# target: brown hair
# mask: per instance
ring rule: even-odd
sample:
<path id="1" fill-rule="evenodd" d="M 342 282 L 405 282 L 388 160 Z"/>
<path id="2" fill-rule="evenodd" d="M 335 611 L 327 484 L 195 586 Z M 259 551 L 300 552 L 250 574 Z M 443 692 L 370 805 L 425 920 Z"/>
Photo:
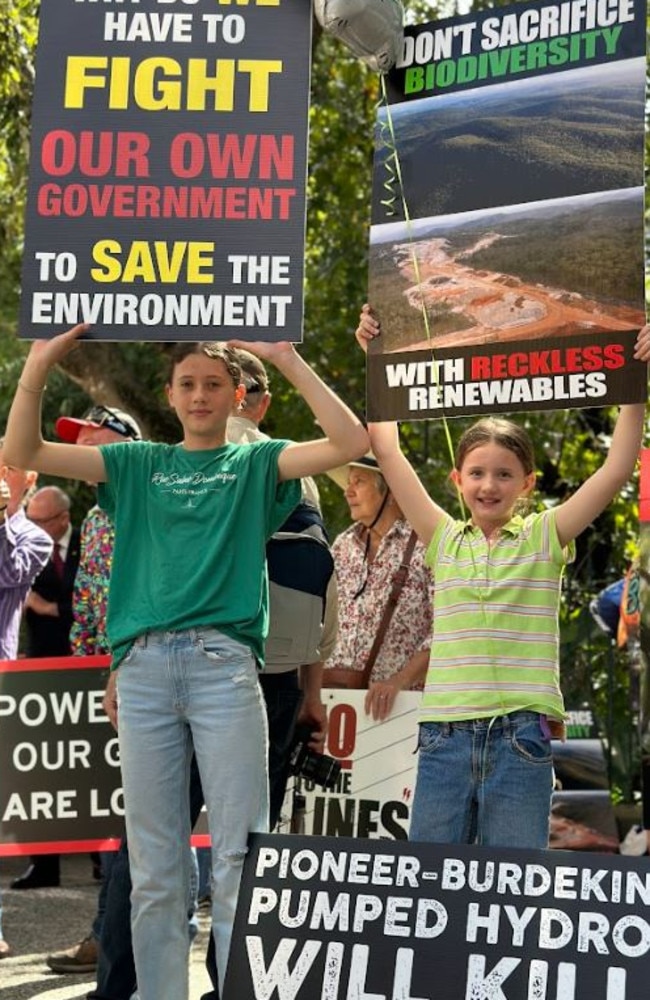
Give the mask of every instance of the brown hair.
<path id="1" fill-rule="evenodd" d="M 236 388 L 242 383 L 242 371 L 236 350 L 221 342 L 183 342 L 175 345 L 170 354 L 170 363 L 167 383 L 171 384 L 176 366 L 193 354 L 203 354 L 209 358 L 223 363 Z"/>
<path id="2" fill-rule="evenodd" d="M 515 454 L 521 463 L 526 476 L 535 471 L 535 459 L 532 443 L 528 434 L 522 427 L 508 420 L 500 418 L 484 418 L 472 425 L 461 437 L 456 450 L 455 459 L 455 468 L 460 471 L 465 460 L 470 452 L 484 444 L 493 442 Z"/>

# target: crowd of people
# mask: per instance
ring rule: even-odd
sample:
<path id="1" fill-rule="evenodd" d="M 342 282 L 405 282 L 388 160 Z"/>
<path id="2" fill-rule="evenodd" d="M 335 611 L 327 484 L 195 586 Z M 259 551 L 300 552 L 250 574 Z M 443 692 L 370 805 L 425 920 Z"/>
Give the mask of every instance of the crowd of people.
<path id="1" fill-rule="evenodd" d="M 400 690 L 422 690 L 418 744 L 418 770 L 409 832 L 412 840 L 537 848 L 547 847 L 552 787 L 551 736 L 561 735 L 564 711 L 559 681 L 559 606 L 562 577 L 576 539 L 621 488 L 633 472 L 644 427 L 644 405 L 623 406 L 605 462 L 567 502 L 540 512 L 529 501 L 535 485 L 535 457 L 522 425 L 499 418 L 480 419 L 459 440 L 451 475 L 466 513 L 462 520 L 451 517 L 429 496 L 400 448 L 396 424 L 363 424 L 287 343 L 180 343 L 172 353 L 166 394 L 182 428 L 176 445 L 146 441 L 131 414 L 97 404 L 82 419 L 60 418 L 55 442 L 42 439 L 39 402 L 50 370 L 76 346 L 83 325 L 32 346 L 14 396 L 0 455 L 0 641 L 3 659 L 16 659 L 23 615 L 23 653 L 34 657 L 110 653 L 113 661 L 103 705 L 119 736 L 126 829 L 120 851 L 100 858 L 102 876 L 95 919 L 84 942 L 47 959 L 54 972 L 96 971 L 95 1000 L 184 1000 L 188 994 L 187 960 L 193 895 L 190 832 L 205 802 L 210 834 L 211 946 L 207 960 L 214 1000 L 222 993 L 241 872 L 249 833 L 274 829 L 285 794 L 290 746 L 297 722 L 306 724 L 311 748 L 322 752 L 327 723 L 322 687 L 364 689 L 366 713 L 379 723 L 389 717 Z M 333 573 L 320 607 L 317 636 L 296 642 L 269 596 L 266 547 L 299 510 L 322 532 L 315 475 L 327 473 L 342 487 L 352 523 L 332 544 Z M 272 400 L 267 364 L 276 367 L 304 398 L 324 436 L 306 443 L 271 439 L 260 429 Z M 69 496 L 58 486 L 36 487 L 39 474 L 97 484 L 97 500 L 78 531 L 71 525 Z M 13 888 L 58 884 L 58 858 L 35 859 Z M 371 310 L 364 306 L 355 337 L 363 349 L 382 332 Z M 650 360 L 650 327 L 643 328 L 637 340 L 636 359 Z M 0 906 L 0 958 L 12 952 L 2 935 Z"/>

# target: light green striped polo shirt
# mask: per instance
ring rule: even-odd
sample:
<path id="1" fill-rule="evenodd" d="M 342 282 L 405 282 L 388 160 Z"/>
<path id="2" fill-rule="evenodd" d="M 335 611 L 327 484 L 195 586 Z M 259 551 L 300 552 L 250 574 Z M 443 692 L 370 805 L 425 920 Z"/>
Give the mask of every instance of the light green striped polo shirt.
<path id="1" fill-rule="evenodd" d="M 426 563 L 434 572 L 434 633 L 429 667 L 421 705 L 420 722 L 488 718 L 522 710 L 546 713 L 549 717 L 562 718 L 565 712 L 559 685 L 559 631 L 558 614 L 562 577 L 565 565 L 575 557 L 574 543 L 562 550 L 557 536 L 553 509 L 509 521 L 490 542 L 474 524 L 447 518 L 439 525 L 427 549 Z"/>

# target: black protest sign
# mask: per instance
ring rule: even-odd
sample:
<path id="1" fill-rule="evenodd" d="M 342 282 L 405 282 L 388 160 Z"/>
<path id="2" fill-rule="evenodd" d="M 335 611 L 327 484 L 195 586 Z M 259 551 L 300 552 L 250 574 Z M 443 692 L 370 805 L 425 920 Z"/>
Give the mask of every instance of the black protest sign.
<path id="1" fill-rule="evenodd" d="M 254 835 L 245 863 L 223 1000 L 352 1000 L 645 1000 L 650 972 L 650 924 L 647 913 L 650 896 L 650 871 L 629 858 L 548 852 L 326 838 Z"/>
<path id="2" fill-rule="evenodd" d="M 117 737 L 102 707 L 109 657 L 88 657 L 36 660 L 4 661 L 0 664 L 0 856 L 51 851 L 91 850 L 114 846 L 106 842 L 120 837 L 123 832 L 123 802 Z"/>
<path id="3" fill-rule="evenodd" d="M 97 3 L 92 0 L 41 0 L 20 321 L 22 337 L 48 337 L 79 321 L 93 324 L 88 336 L 107 340 L 257 339 L 301 341 L 302 313 L 311 14 L 307 0 L 238 0 L 236 5 L 212 0 L 141 0 L 136 4 Z"/>
<path id="4" fill-rule="evenodd" d="M 407 28 L 403 58 L 387 80 L 388 102 L 378 117 L 369 262 L 369 298 L 381 322 L 382 334 L 368 348 L 368 415 L 370 420 L 415 419 L 641 402 L 646 398 L 646 369 L 632 356 L 637 332 L 645 321 L 643 238 L 646 7 L 643 0 L 616 0 L 602 5 L 575 0 L 560 5 L 542 0 L 491 9 Z"/>

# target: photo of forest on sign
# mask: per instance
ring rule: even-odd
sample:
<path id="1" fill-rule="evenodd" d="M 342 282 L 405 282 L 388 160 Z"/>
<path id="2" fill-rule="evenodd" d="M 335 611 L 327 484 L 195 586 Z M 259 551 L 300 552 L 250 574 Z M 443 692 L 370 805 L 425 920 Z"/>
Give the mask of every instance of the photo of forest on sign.
<path id="1" fill-rule="evenodd" d="M 643 59 L 630 59 L 601 65 L 396 104 L 380 111 L 376 133 L 376 158 L 372 226 L 390 222 L 385 205 L 390 177 L 385 165 L 391 151 L 386 120 L 390 116 L 409 215 L 414 219 L 494 207 L 643 185 L 643 131 L 638 127 L 644 116 L 645 66 Z"/>
<path id="2" fill-rule="evenodd" d="M 384 352 L 566 336 L 601 331 L 637 330 L 644 322 L 643 168 L 644 62 L 636 58 L 392 105 L 381 110 L 377 130 L 378 144 L 386 140 L 385 116 L 391 116 L 407 211 L 386 217 L 386 150 L 378 149 L 374 180 L 370 257 L 369 299 L 377 310 L 384 330 Z"/>

